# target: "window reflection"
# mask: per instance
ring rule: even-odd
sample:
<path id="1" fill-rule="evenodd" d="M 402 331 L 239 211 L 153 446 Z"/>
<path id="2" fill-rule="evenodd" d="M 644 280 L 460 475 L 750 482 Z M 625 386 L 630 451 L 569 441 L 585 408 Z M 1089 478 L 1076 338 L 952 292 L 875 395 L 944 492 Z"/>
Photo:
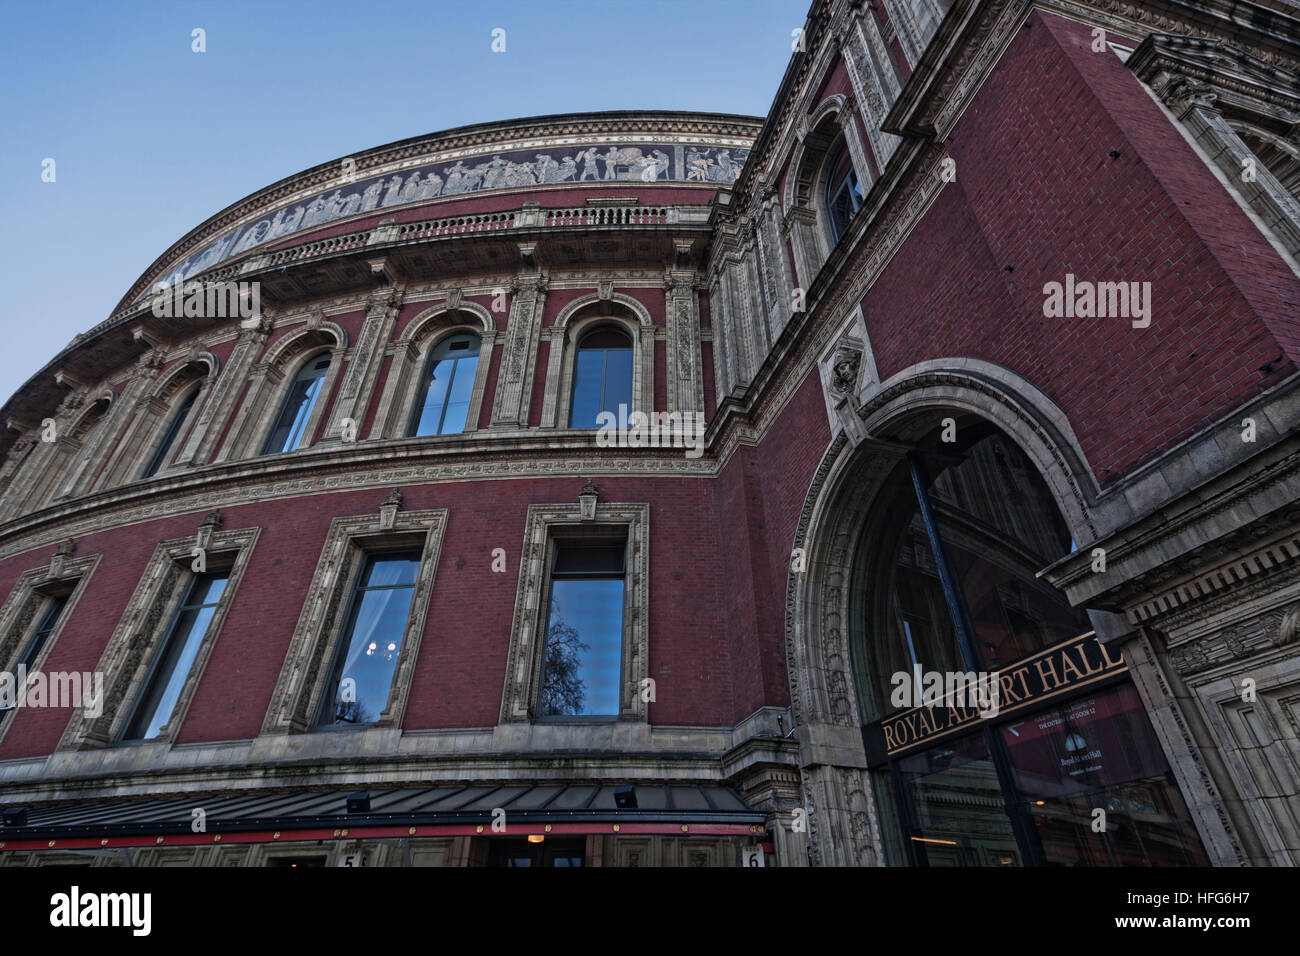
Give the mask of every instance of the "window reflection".
<path id="1" fill-rule="evenodd" d="M 405 631 L 419 563 L 419 553 L 414 551 L 368 557 L 353 598 L 347 626 L 340 641 L 338 655 L 329 680 L 317 727 L 373 724 L 387 706 L 397 661 Z"/>
<path id="2" fill-rule="evenodd" d="M 560 543 L 555 549 L 537 713 L 542 716 L 608 716 L 620 713 L 624 586 L 624 544 Z"/>
<path id="3" fill-rule="evenodd" d="M 157 472 L 165 460 L 170 450 L 188 417 L 195 403 L 199 390 L 196 388 L 191 391 L 173 416 L 163 437 L 142 474 L 144 478 L 150 477 Z"/>
<path id="4" fill-rule="evenodd" d="M 862 191 L 853 168 L 850 155 L 842 139 L 828 166 L 829 171 L 826 188 L 826 205 L 833 239 L 838 243 L 862 203 Z"/>
<path id="5" fill-rule="evenodd" d="M 263 449 L 263 454 L 271 454 L 294 450 L 303 442 L 307 425 L 330 364 L 329 354 L 308 361 L 300 369 L 291 386 L 275 425 Z"/>
<path id="6" fill-rule="evenodd" d="M 632 342 L 627 332 L 614 326 L 602 326 L 585 334 L 580 340 L 576 354 L 570 428 L 597 428 L 599 415 L 603 410 L 618 415 L 620 405 L 626 406 L 630 414 L 632 401 L 633 355 Z"/>
<path id="7" fill-rule="evenodd" d="M 147 740 L 155 738 L 171 719 L 178 698 L 190 673 L 195 658 L 226 586 L 229 573 L 222 571 L 198 575 L 193 579 L 143 694 L 136 712 L 128 726 L 123 740 Z"/>
<path id="8" fill-rule="evenodd" d="M 421 402 L 415 410 L 411 430 L 413 436 L 430 436 L 459 433 L 464 430 L 477 368 L 480 343 L 478 336 L 466 334 L 453 336 L 434 349 L 425 365 Z"/>

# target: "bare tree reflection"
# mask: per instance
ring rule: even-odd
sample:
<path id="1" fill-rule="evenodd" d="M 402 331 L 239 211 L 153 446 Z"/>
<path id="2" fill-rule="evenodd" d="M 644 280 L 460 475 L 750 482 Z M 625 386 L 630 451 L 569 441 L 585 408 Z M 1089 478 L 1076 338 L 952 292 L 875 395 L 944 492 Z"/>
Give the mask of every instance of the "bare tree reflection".
<path id="1" fill-rule="evenodd" d="M 565 622 L 557 604 L 553 610 L 544 651 L 542 684 L 539 699 L 541 713 L 549 715 L 577 715 L 582 713 L 586 690 L 584 682 L 579 675 L 581 664 L 581 652 L 589 650 L 589 645 L 581 642 L 577 629 Z"/>

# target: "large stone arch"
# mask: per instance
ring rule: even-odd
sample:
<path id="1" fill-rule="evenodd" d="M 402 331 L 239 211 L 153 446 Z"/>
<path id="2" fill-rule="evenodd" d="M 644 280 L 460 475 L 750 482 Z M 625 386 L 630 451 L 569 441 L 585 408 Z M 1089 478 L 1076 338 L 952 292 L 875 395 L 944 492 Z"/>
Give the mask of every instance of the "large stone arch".
<path id="1" fill-rule="evenodd" d="M 1079 544 L 1096 537 L 1092 508 L 1097 487 L 1065 414 L 1038 390 L 1017 375 L 986 362 L 949 359 L 921 362 L 870 389 L 860 410 L 869 436 L 856 445 L 841 431 L 828 446 L 805 497 L 792 543 L 795 555 L 787 580 L 786 653 L 792 713 L 800 742 L 800 771 L 809 808 L 809 858 L 828 865 L 874 865 L 882 863 L 880 833 L 860 733 L 862 717 L 854 687 L 849 604 L 854 559 L 860 536 L 878 502 L 880 491 L 915 441 L 949 415 L 977 415 L 1000 427 L 1027 455 L 1040 472 Z"/>

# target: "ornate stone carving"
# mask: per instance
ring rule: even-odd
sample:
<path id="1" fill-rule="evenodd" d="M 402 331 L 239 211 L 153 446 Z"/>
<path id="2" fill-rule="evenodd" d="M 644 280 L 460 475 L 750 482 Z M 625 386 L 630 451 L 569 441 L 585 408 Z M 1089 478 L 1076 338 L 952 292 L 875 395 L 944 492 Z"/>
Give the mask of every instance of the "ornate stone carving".
<path id="1" fill-rule="evenodd" d="M 842 347 L 837 350 L 833 360 L 832 369 L 831 388 L 835 393 L 843 395 L 851 395 L 855 392 L 863 354 L 861 349 Z"/>

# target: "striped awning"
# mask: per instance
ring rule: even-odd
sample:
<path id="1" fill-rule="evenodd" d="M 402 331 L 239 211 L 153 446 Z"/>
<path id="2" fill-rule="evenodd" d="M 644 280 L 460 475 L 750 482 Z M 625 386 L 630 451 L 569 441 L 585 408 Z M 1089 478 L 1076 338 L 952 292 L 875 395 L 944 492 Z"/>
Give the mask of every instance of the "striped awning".
<path id="1" fill-rule="evenodd" d="M 506 835 L 531 833 L 543 826 L 554 833 L 700 833 L 741 835 L 763 833 L 765 814 L 750 808 L 730 787 L 690 785 L 571 785 L 459 786 L 408 789 L 266 792 L 141 800 L 106 799 L 102 801 L 25 806 L 6 801 L 0 835 L 0 849 L 141 845 L 164 841 L 170 845 L 205 842 L 226 837 L 226 842 L 316 839 L 345 835 L 353 838 L 407 836 Z M 349 797 L 365 794 L 369 809 L 348 810 Z"/>

